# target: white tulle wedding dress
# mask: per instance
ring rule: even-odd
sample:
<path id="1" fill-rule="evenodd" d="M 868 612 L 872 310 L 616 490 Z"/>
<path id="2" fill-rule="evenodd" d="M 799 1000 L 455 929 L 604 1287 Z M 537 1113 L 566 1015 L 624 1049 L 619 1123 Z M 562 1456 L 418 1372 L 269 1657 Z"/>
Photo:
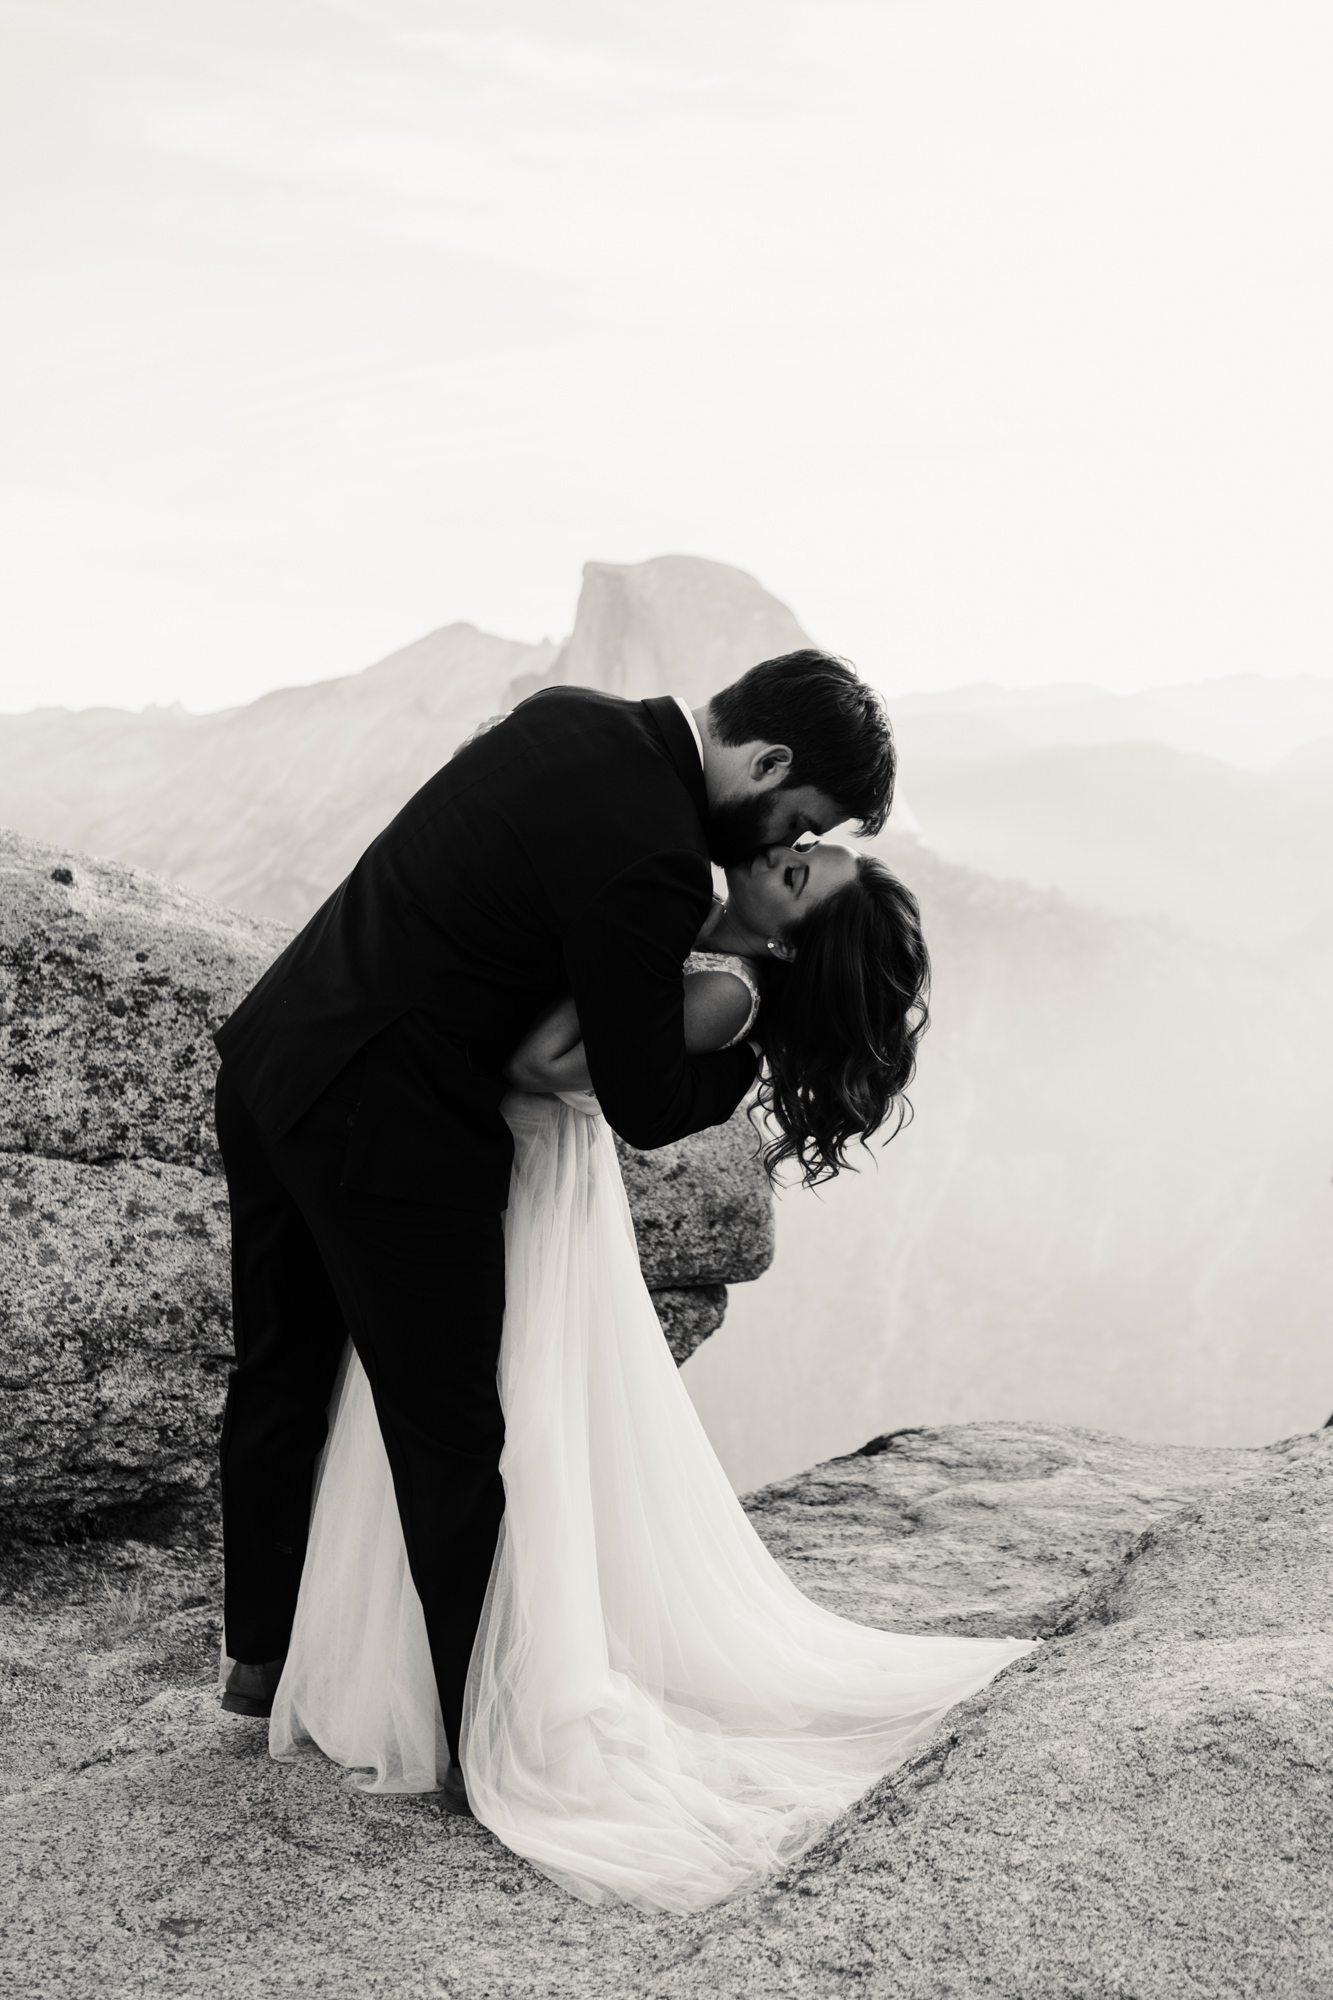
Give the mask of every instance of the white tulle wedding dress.
<path id="1" fill-rule="evenodd" d="M 475 1816 L 509 1847 L 579 1898 L 664 1911 L 694 1911 L 758 1885 L 818 1837 L 840 1811 L 926 1737 L 943 1713 L 1030 1647 L 1023 1641 L 898 1635 L 855 1625 L 804 1598 L 764 1547 L 730 1488 L 681 1381 L 644 1285 L 613 1138 L 593 1104 L 514 1094 L 505 1103 L 517 1150 L 507 1221 L 507 1308 L 501 1355 L 506 1511 L 467 1690 L 460 1758 Z M 365 1375 L 350 1348 L 334 1399 L 292 1640 L 271 1720 L 271 1754 L 289 1758 L 315 1745 L 371 1792 L 430 1792 L 447 1758 L 421 1607 L 409 1575 L 388 1464 Z"/>

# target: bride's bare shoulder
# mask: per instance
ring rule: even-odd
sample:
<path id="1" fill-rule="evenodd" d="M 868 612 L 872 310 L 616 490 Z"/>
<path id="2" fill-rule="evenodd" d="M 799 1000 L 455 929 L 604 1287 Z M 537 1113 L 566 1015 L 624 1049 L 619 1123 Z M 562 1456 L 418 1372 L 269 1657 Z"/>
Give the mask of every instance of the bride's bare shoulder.
<path id="1" fill-rule="evenodd" d="M 751 1023 L 758 1008 L 758 986 L 745 961 L 731 955 L 695 953 L 685 964 L 685 1041 L 690 1053 L 703 1053 L 723 1048 L 740 1039 Z"/>

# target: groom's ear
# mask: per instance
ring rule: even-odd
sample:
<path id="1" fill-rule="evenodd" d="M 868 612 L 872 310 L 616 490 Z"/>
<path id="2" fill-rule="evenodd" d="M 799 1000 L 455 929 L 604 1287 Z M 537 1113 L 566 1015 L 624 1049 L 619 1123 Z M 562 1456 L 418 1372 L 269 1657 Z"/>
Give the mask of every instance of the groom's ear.
<path id="1" fill-rule="evenodd" d="M 788 746 L 780 744 L 760 744 L 755 746 L 748 759 L 747 776 L 758 789 L 779 788 L 789 779 L 794 756 Z"/>

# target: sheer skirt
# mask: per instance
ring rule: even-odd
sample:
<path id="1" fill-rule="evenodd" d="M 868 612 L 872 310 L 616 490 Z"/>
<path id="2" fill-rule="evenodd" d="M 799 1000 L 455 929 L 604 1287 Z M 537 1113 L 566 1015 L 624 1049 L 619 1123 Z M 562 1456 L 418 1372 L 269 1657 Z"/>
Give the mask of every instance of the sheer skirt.
<path id="1" fill-rule="evenodd" d="M 614 1144 L 602 1117 L 568 1102 L 512 1094 L 504 1107 L 517 1143 L 507 1227 L 507 1312 L 501 1354 L 506 1512 L 467 1687 L 460 1758 L 476 1817 L 548 1876 L 584 1900 L 676 1911 L 698 1909 L 755 1886 L 811 1843 L 849 1803 L 928 1735 L 944 1712 L 1030 1648 L 1030 1642 L 896 1635 L 856 1625 L 805 1599 L 764 1547 L 730 1488 L 667 1349 L 642 1275 Z M 271 1754 L 290 1757 L 310 1742 L 357 1773 L 354 1782 L 376 1792 L 434 1790 L 447 1755 L 420 1604 L 408 1574 L 391 1479 L 365 1374 L 349 1350 L 334 1398 L 292 1640 L 270 1727 Z"/>

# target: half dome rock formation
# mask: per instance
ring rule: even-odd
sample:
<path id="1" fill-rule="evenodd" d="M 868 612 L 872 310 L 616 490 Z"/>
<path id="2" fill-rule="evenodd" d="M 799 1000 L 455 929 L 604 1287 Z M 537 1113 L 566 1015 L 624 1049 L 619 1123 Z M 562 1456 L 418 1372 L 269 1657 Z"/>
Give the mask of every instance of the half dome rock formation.
<path id="1" fill-rule="evenodd" d="M 211 1124 L 216 1063 L 211 1035 L 287 940 L 284 928 L 211 905 L 171 883 L 0 831 L 0 1379 L 0 1526 L 18 1536 L 58 1535 L 90 1518 L 196 1499 L 211 1487 L 231 1343 L 227 1201 Z M 729 1124 L 649 1155 L 619 1149 L 646 1275 L 672 1352 L 681 1361 L 722 1322 L 728 1283 L 758 1276 L 773 1256 L 772 1203 L 743 1112 Z"/>
<path id="2" fill-rule="evenodd" d="M 699 557 L 667 554 L 635 564 L 586 563 L 573 633 L 544 675 L 527 674 L 511 689 L 511 700 L 551 682 L 590 687 L 630 700 L 675 693 L 695 708 L 758 661 L 812 644 L 790 609 L 743 570 Z"/>

